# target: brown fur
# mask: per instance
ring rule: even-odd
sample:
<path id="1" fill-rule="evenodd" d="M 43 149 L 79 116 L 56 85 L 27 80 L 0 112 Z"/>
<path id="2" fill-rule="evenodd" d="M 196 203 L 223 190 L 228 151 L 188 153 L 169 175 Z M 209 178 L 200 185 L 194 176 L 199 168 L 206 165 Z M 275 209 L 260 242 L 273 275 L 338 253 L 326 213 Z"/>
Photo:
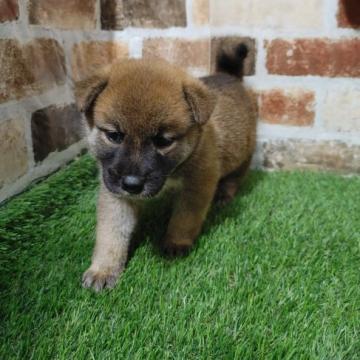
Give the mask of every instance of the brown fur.
<path id="1" fill-rule="evenodd" d="M 117 145 L 110 144 L 96 127 L 108 129 L 120 128 L 131 140 L 131 151 L 129 161 L 137 162 L 141 160 L 141 144 L 161 128 L 165 128 L 167 132 L 181 137 L 167 149 L 159 149 L 160 153 L 175 162 L 176 166 L 168 177 L 167 184 L 174 180 L 180 184 L 174 205 L 173 211 L 163 243 L 164 252 L 169 255 L 182 255 L 188 252 L 201 230 L 202 224 L 218 188 L 217 199 L 222 202 L 227 202 L 235 196 L 241 179 L 247 171 L 255 146 L 256 116 L 254 103 L 238 78 L 224 74 L 220 74 L 201 79 L 193 78 L 181 70 L 163 61 L 125 60 L 96 74 L 91 78 L 77 84 L 76 93 L 79 108 L 85 112 L 88 121 L 90 149 L 96 155 L 103 150 Z M 110 192 L 103 183 L 99 194 L 97 240 L 94 252 L 92 265 L 83 277 L 83 285 L 98 290 L 104 287 L 112 287 L 125 264 L 129 240 L 136 223 L 139 205 L 143 200 L 137 197 L 119 196 Z"/>

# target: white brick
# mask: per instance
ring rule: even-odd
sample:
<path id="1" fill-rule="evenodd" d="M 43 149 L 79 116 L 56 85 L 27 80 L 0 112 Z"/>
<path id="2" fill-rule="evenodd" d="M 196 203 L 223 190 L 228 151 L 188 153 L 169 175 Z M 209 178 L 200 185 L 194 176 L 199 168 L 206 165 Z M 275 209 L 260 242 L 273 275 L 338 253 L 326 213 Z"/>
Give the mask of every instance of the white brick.
<path id="1" fill-rule="evenodd" d="M 322 22 L 323 0 L 273 0 L 269 1 L 263 0 L 211 0 L 210 15 L 210 23 L 214 26 L 235 26 L 244 27 L 249 26 L 254 27 L 288 29 L 306 28 L 315 29 L 322 27 Z"/>
<path id="2" fill-rule="evenodd" d="M 209 0 L 193 0 L 192 5 L 192 9 L 193 23 L 196 25 L 200 26 L 205 25 L 209 23 Z"/>
<path id="3" fill-rule="evenodd" d="M 345 132 L 360 132 L 360 88 L 354 88 L 350 88 L 337 90 L 333 89 L 328 91 L 325 97 L 323 108 L 323 122 L 326 129 L 334 131 Z"/>

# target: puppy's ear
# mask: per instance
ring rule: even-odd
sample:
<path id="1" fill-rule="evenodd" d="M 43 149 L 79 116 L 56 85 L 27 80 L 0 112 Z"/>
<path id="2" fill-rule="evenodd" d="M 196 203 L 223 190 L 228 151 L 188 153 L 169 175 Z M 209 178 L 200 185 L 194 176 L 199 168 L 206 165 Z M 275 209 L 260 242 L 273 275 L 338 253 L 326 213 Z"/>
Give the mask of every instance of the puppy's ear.
<path id="1" fill-rule="evenodd" d="M 197 123 L 201 125 L 206 123 L 209 119 L 214 109 L 216 102 L 215 94 L 214 96 L 203 83 L 197 80 L 191 80 L 184 83 L 183 87 L 183 91 L 184 97 L 190 109 L 192 115 L 192 119 Z"/>
<path id="2" fill-rule="evenodd" d="M 94 122 L 93 115 L 94 106 L 97 98 L 107 86 L 109 77 L 110 70 L 109 68 L 105 68 L 92 76 L 84 80 L 79 81 L 75 85 L 75 97 L 77 106 L 79 110 L 84 113 L 89 124 L 91 128 Z"/>

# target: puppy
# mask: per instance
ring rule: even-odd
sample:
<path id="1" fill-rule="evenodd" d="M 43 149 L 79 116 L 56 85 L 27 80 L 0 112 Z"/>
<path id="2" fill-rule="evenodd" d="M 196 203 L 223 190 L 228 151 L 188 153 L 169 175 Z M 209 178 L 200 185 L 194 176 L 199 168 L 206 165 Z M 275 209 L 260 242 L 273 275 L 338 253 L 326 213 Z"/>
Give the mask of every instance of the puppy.
<path id="1" fill-rule="evenodd" d="M 190 250 L 201 230 L 205 217 L 214 198 L 221 202 L 227 202 L 235 196 L 241 179 L 248 169 L 255 146 L 256 124 L 256 110 L 252 98 L 245 89 L 241 81 L 243 62 L 247 52 L 246 45 L 240 45 L 230 53 L 220 53 L 217 59 L 217 74 L 196 80 L 182 70 L 164 61 L 156 60 L 125 60 L 103 69 L 89 78 L 76 84 L 75 92 L 78 108 L 86 115 L 89 147 L 99 164 L 101 181 L 97 212 L 97 238 L 90 268 L 83 274 L 83 287 L 93 287 L 96 291 L 114 286 L 126 263 L 130 238 L 136 225 L 141 205 L 147 199 L 162 193 L 168 186 L 176 184 L 177 188 L 172 213 L 162 245 L 165 253 L 170 256 L 185 255 Z"/>

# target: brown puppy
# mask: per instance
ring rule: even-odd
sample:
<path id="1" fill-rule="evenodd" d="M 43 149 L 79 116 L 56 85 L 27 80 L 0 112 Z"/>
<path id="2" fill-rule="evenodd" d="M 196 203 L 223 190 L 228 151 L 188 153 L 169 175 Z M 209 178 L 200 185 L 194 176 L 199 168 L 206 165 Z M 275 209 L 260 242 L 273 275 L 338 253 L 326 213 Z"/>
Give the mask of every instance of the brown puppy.
<path id="1" fill-rule="evenodd" d="M 188 252 L 198 235 L 214 196 L 223 202 L 229 201 L 236 194 L 240 180 L 248 168 L 255 145 L 256 115 L 254 103 L 241 82 L 242 63 L 248 50 L 241 44 L 231 55 L 223 53 L 218 57 L 218 74 L 197 80 L 165 61 L 126 60 L 109 67 L 76 85 L 76 97 L 79 108 L 86 115 L 90 150 L 98 161 L 101 172 L 101 185 L 98 203 L 97 238 L 91 266 L 83 275 L 83 285 L 98 290 L 113 287 L 126 262 L 130 237 L 137 222 L 140 205 L 148 198 L 163 192 L 165 188 L 176 185 L 177 189 L 173 211 L 163 243 L 164 252 L 169 255 L 182 255 Z"/>

